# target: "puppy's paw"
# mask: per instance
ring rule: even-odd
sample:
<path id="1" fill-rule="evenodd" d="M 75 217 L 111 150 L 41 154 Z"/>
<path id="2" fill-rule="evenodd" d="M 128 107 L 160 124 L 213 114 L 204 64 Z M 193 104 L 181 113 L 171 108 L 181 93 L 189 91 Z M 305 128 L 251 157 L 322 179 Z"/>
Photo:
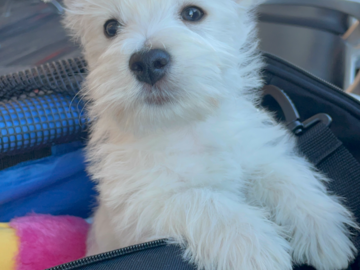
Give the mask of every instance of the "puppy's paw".
<path id="1" fill-rule="evenodd" d="M 264 244 L 260 239 L 258 246 L 254 247 L 254 253 L 248 257 L 244 257 L 245 264 L 242 263 L 230 269 L 239 270 L 237 269 L 266 270 L 292 270 L 292 260 L 290 255 L 288 252 L 288 248 L 284 242 L 283 243 L 284 239 L 273 239 L 271 243 Z M 245 254 L 240 256 L 247 256 Z"/>
<path id="2" fill-rule="evenodd" d="M 212 270 L 292 270 L 292 260 L 289 252 L 290 248 L 289 243 L 275 231 L 268 231 L 268 234 L 259 231 L 257 232 L 253 231 L 253 232 L 246 231 L 235 233 L 233 232 L 228 235 L 219 235 L 221 238 L 215 240 L 215 242 L 202 247 L 195 247 L 195 254 L 186 254 L 190 256 L 190 261 L 195 262 L 199 269 Z"/>
<path id="3" fill-rule="evenodd" d="M 349 233 L 346 224 L 352 227 L 357 227 L 347 215 L 347 211 L 339 205 L 336 206 L 331 214 L 325 214 L 322 216 L 313 216 L 305 219 L 303 224 L 297 228 L 291 241 L 294 261 L 299 264 L 304 263 L 314 266 L 318 270 L 337 270 L 346 269 L 351 261 L 354 259 L 356 253 L 356 249 L 349 238 Z M 336 208 L 344 211 L 336 213 Z"/>

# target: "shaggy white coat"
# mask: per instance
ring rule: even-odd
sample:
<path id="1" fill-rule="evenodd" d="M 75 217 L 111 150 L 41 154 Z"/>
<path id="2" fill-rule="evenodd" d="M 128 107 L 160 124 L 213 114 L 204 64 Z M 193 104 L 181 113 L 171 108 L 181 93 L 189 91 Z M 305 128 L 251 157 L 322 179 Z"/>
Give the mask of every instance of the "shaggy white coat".
<path id="1" fill-rule="evenodd" d="M 87 149 L 90 175 L 98 183 L 99 201 L 89 239 L 88 255 L 99 253 L 160 238 L 168 238 L 184 247 L 184 257 L 204 270 L 281 270 L 292 269 L 292 263 L 307 263 L 321 270 L 336 270 L 345 268 L 354 257 L 355 249 L 349 238 L 347 225 L 354 226 L 351 213 L 340 204 L 337 198 L 328 194 L 324 185 L 329 179 L 315 171 L 306 159 L 297 153 L 295 139 L 266 112 L 258 109 L 259 93 L 262 83 L 260 75 L 261 59 L 257 52 L 257 43 L 254 19 L 251 11 L 255 3 L 249 0 L 66 0 L 67 10 L 65 24 L 81 42 L 90 69 L 83 91 L 93 123 L 90 142 Z M 160 48 L 168 51 L 172 57 L 171 68 L 162 81 L 153 87 L 139 83 L 129 69 L 129 59 L 134 52 L 152 48 Z M 183 22 L 179 15 L 184 7 L 189 5 L 201 7 L 206 13 L 205 19 L 197 23 Z M 123 25 L 116 38 L 105 38 L 103 26 L 108 19 L 116 19 Z"/>

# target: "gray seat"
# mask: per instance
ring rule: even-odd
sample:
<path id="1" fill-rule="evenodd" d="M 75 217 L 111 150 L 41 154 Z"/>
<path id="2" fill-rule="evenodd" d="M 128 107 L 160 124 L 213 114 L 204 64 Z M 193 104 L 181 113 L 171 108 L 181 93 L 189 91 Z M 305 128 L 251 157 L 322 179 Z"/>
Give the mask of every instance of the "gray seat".
<path id="1" fill-rule="evenodd" d="M 354 46 L 358 42 L 355 30 L 349 41 L 344 38 L 353 21 L 352 17 L 360 18 L 360 2 L 352 0 L 269 0 L 259 8 L 259 33 L 261 41 L 261 49 L 280 57 L 343 89 L 348 88 L 354 80 L 356 72 L 357 66 L 358 53 Z"/>

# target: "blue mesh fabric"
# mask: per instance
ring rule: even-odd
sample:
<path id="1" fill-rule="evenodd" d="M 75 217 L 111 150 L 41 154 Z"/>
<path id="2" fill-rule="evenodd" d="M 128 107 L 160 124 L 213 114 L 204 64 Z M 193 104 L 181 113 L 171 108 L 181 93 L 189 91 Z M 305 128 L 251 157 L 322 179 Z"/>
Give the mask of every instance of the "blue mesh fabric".
<path id="1" fill-rule="evenodd" d="M 81 104 L 78 100 L 66 95 L 54 93 L 49 95 L 37 96 L 33 96 L 5 101 L 0 102 L 0 156 L 18 154 L 55 143 L 62 143 L 76 140 L 81 134 L 81 132 L 87 125 L 86 117 L 84 117 L 83 109 Z"/>

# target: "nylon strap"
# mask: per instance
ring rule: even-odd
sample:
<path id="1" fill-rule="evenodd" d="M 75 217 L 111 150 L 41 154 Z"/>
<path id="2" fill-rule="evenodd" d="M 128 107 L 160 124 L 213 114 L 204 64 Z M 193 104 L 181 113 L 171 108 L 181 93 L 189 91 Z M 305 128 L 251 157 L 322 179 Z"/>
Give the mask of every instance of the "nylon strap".
<path id="1" fill-rule="evenodd" d="M 360 221 L 360 164 L 344 146 L 341 142 L 325 124 L 320 122 L 308 129 L 298 137 L 298 144 L 300 149 L 306 156 L 317 168 L 328 176 L 332 180 L 328 185 L 328 189 L 332 191 L 337 195 L 343 198 L 346 206 L 352 211 L 358 222 Z M 358 250 L 360 247 L 360 239 L 359 235 L 354 235 L 354 243 Z"/>

